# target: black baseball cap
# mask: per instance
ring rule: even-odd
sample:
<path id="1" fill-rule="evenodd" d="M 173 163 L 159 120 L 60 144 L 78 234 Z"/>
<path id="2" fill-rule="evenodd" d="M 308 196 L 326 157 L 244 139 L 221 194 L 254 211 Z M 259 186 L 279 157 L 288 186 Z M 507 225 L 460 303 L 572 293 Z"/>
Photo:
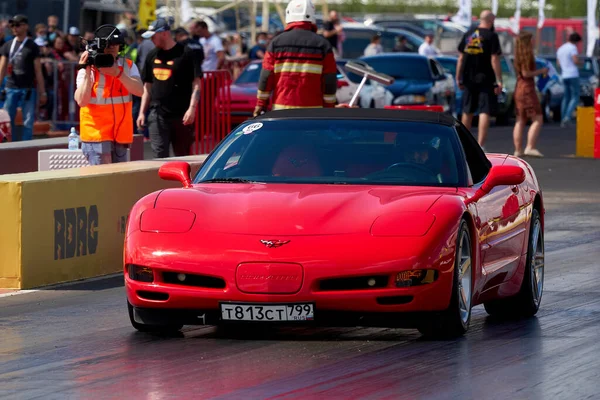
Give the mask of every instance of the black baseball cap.
<path id="1" fill-rule="evenodd" d="M 167 20 L 163 18 L 159 18 L 151 24 L 146 32 L 142 34 L 143 39 L 148 39 L 152 37 L 155 33 L 161 32 L 170 31 L 170 26 Z"/>
<path id="2" fill-rule="evenodd" d="M 9 24 L 18 23 L 24 24 L 28 24 L 28 20 L 27 16 L 20 14 L 19 15 L 15 15 L 13 18 L 9 19 Z"/>

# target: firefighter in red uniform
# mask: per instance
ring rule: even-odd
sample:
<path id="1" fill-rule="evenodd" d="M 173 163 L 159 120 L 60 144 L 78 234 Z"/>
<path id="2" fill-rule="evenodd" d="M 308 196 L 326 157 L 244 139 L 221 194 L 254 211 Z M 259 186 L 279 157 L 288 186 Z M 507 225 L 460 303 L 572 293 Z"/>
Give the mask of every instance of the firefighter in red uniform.
<path id="1" fill-rule="evenodd" d="M 257 105 L 254 112 L 254 117 L 266 111 L 267 104 L 273 91 L 272 102 L 272 109 L 311 108 L 335 107 L 336 101 L 337 79 L 337 68 L 332 48 L 328 41 L 316 33 L 315 10 L 311 0 L 292 0 L 288 5 L 286 11 L 286 29 L 272 40 L 268 47 L 263 60 L 263 66 L 258 86 Z"/>

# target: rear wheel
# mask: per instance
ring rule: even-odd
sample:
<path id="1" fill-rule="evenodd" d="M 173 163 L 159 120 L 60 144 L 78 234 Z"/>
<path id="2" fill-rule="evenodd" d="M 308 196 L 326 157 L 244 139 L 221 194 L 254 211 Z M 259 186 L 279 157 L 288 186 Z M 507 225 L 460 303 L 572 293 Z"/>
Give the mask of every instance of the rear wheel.
<path id="1" fill-rule="evenodd" d="M 465 220 L 462 220 L 458 233 L 454 268 L 452 292 L 449 308 L 439 315 L 421 325 L 418 329 L 424 336 L 435 338 L 451 338 L 460 336 L 466 333 L 470 324 L 472 303 L 472 275 L 473 273 L 471 240 L 468 225 Z"/>
<path id="2" fill-rule="evenodd" d="M 495 316 L 512 318 L 525 317 L 532 317 L 538 312 L 543 292 L 544 270 L 544 264 L 545 260 L 544 251 L 544 242 L 541 221 L 538 210 L 534 209 L 532 214 L 525 273 L 519 293 L 515 296 L 509 298 L 492 301 L 484 304 L 487 313 Z"/>
<path id="3" fill-rule="evenodd" d="M 162 333 L 166 334 L 178 332 L 183 326 L 182 324 L 170 324 L 154 325 L 150 325 L 135 321 L 133 306 L 127 301 L 128 312 L 131 324 L 135 329 L 141 332 L 152 333 Z"/>

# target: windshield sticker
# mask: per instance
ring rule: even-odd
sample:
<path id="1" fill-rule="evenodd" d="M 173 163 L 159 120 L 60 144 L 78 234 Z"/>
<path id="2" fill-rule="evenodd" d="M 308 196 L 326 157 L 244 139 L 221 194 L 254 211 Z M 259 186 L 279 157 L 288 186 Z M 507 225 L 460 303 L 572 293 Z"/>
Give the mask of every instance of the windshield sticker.
<path id="1" fill-rule="evenodd" d="M 244 134 L 249 134 L 262 128 L 264 124 L 260 123 L 255 123 L 250 125 L 249 125 L 244 128 L 243 131 Z"/>

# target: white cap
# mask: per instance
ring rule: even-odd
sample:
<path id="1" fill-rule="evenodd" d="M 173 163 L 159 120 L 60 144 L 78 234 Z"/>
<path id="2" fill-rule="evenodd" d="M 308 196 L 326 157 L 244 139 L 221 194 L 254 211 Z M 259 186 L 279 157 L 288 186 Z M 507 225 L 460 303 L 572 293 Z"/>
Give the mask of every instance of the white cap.
<path id="1" fill-rule="evenodd" d="M 291 0 L 286 9 L 286 24 L 297 22 L 310 22 L 316 25 L 315 12 L 315 8 L 311 0 Z"/>
<path id="2" fill-rule="evenodd" d="M 74 27 L 70 27 L 69 31 L 69 35 L 76 36 L 77 36 L 81 33 L 80 32 L 78 28 L 73 26 Z"/>

